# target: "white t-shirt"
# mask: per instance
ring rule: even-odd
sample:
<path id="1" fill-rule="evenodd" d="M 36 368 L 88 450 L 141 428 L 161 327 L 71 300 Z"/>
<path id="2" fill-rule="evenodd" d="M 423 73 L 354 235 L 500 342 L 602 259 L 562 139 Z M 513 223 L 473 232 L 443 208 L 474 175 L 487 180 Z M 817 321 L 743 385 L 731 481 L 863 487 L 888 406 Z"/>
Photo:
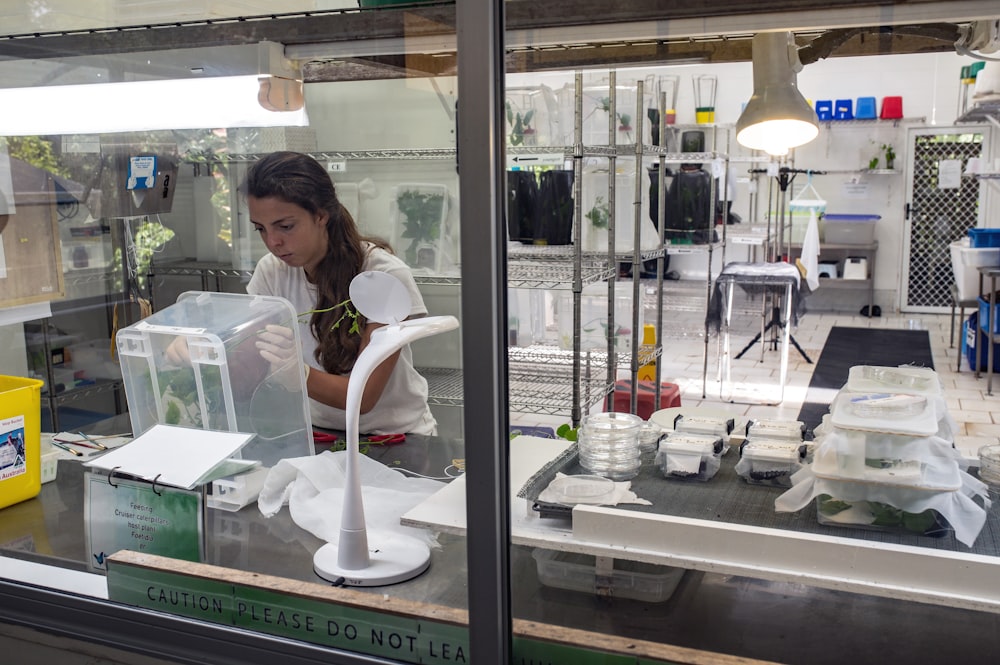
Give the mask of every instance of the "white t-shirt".
<path id="1" fill-rule="evenodd" d="M 406 345 L 401 351 L 397 363 L 379 400 L 373 409 L 360 417 L 359 426 L 360 432 L 374 434 L 401 433 L 436 434 L 436 422 L 427 404 L 428 389 L 426 380 L 414 369 L 410 347 Z M 308 281 L 302 267 L 290 267 L 272 254 L 268 254 L 259 260 L 247 288 L 248 294 L 279 296 L 288 299 L 299 314 L 315 309 L 317 294 L 315 286 Z M 387 272 L 397 278 L 409 291 L 412 304 L 410 316 L 427 314 L 427 310 L 408 266 L 399 258 L 386 250 L 370 245 L 362 270 Z M 313 424 L 322 427 L 342 430 L 346 428 L 345 411 L 309 399 Z M 323 370 L 313 357 L 317 342 L 309 326 L 311 315 L 300 316 L 299 329 L 305 362 L 315 369 Z"/>

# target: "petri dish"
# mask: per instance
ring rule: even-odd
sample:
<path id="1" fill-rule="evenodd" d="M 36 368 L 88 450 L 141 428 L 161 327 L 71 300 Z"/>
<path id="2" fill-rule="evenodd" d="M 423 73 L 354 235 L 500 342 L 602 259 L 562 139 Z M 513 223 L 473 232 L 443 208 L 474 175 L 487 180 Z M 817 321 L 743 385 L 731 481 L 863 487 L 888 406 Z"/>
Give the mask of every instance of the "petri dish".
<path id="1" fill-rule="evenodd" d="M 615 486 L 613 481 L 605 477 L 593 475 L 573 475 L 558 477 L 549 484 L 547 490 L 552 493 L 552 498 L 559 503 L 568 504 L 599 504 L 611 501 L 614 494 Z"/>

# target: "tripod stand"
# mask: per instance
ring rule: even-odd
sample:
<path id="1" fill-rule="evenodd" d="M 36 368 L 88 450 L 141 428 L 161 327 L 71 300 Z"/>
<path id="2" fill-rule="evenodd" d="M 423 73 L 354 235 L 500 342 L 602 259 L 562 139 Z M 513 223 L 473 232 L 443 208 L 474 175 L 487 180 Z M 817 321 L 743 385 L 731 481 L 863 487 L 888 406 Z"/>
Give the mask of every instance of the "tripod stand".
<path id="1" fill-rule="evenodd" d="M 810 171 L 785 167 L 780 167 L 775 177 L 780 192 L 779 196 L 778 225 L 779 230 L 776 257 L 779 261 L 788 257 L 783 251 L 784 234 L 786 226 L 785 221 L 786 210 L 785 206 L 788 189 L 798 173 L 809 173 L 820 174 L 820 171 Z M 757 343 L 762 340 L 767 333 L 773 329 L 780 331 L 787 325 L 782 319 L 780 305 L 772 304 L 771 311 L 771 318 L 754 337 L 735 357 L 739 359 Z M 813 362 L 792 335 L 788 333 L 789 341 L 809 365 Z M 778 336 L 774 335 L 770 340 L 772 350 L 778 350 Z M 767 169 L 752 169 L 750 173 L 768 173 Z M 775 293 L 765 293 L 771 297 L 774 303 Z M 790 307 L 792 303 L 788 302 L 786 306 Z M 785 297 L 792 298 L 790 293 Z"/>
<path id="2" fill-rule="evenodd" d="M 739 359 L 759 341 L 761 341 L 763 336 L 774 327 L 779 331 L 783 330 L 786 324 L 782 320 L 780 310 L 780 306 L 773 305 L 771 318 L 766 324 L 735 357 Z M 812 360 L 795 339 L 789 332 L 789 341 L 799 353 L 807 363 L 812 364 Z M 779 340 L 777 334 L 768 341 L 771 345 L 771 350 L 778 350 Z"/>

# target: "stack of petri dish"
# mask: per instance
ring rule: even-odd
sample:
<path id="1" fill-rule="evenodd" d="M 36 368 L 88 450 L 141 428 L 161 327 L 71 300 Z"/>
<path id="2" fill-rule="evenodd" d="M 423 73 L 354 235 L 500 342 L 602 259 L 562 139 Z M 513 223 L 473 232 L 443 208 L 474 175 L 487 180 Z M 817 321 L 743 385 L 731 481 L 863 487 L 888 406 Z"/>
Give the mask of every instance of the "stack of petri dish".
<path id="1" fill-rule="evenodd" d="M 639 438 L 643 423 L 642 419 L 633 414 L 610 412 L 589 415 L 585 419 L 578 431 L 578 449 L 580 465 L 589 472 L 616 481 L 630 480 L 637 475 L 641 464 L 641 451 Z"/>
<path id="2" fill-rule="evenodd" d="M 979 463 L 979 477 L 981 481 L 987 485 L 991 501 L 995 501 L 1000 500 L 1000 444 L 991 444 L 980 447 L 978 451 Z"/>

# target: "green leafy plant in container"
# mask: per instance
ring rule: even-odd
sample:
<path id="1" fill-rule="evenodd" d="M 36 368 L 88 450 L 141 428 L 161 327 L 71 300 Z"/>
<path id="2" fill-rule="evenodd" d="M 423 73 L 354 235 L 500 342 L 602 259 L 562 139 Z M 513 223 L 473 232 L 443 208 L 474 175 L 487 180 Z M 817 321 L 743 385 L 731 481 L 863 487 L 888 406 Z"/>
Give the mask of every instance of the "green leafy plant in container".
<path id="1" fill-rule="evenodd" d="M 531 145 L 534 143 L 535 130 L 531 124 L 534 114 L 534 110 L 530 109 L 523 112 L 516 112 L 510 102 L 506 102 L 506 116 L 508 123 L 511 127 L 509 138 L 509 142 L 510 146 Z"/>
<path id="2" fill-rule="evenodd" d="M 609 220 L 610 216 L 608 204 L 602 196 L 597 196 L 594 204 L 590 210 L 584 215 L 591 223 L 594 228 L 601 229 L 607 229 L 609 225 Z"/>
<path id="3" fill-rule="evenodd" d="M 412 267 L 435 269 L 437 265 L 437 242 L 441 236 L 441 228 L 445 210 L 445 198 L 442 194 L 423 192 L 413 189 L 403 189 L 398 193 L 396 201 L 398 209 L 404 220 L 404 227 L 401 237 L 411 241 L 404 251 L 404 259 Z"/>

